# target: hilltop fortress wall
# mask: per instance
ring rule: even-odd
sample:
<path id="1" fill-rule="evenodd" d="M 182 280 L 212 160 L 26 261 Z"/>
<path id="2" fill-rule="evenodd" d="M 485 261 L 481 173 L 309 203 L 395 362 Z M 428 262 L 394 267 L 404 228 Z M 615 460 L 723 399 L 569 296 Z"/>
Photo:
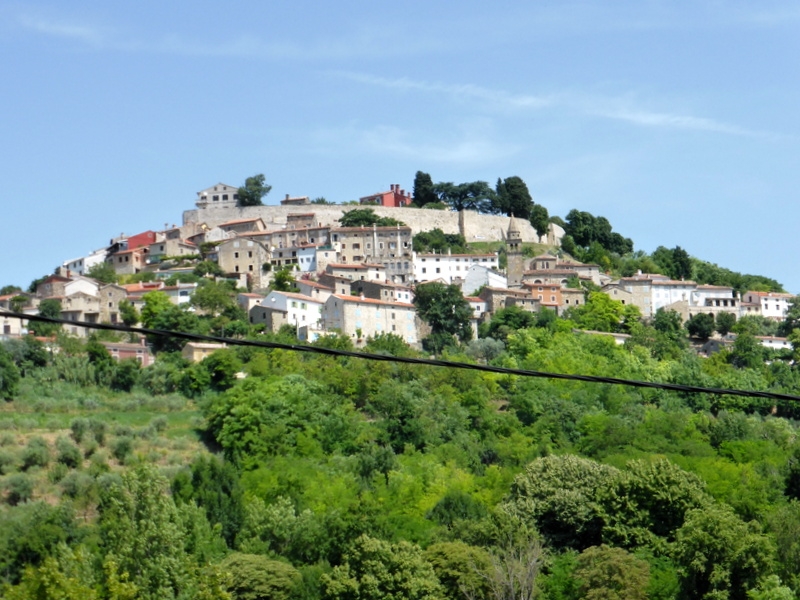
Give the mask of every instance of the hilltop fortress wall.
<path id="1" fill-rule="evenodd" d="M 280 229 L 287 225 L 287 215 L 296 214 L 314 213 L 320 225 L 338 226 L 338 220 L 344 212 L 358 208 L 372 208 L 376 214 L 397 219 L 409 226 L 414 234 L 438 228 L 449 234 L 461 233 L 468 242 L 504 241 L 509 224 L 509 217 L 482 214 L 472 211 L 455 212 L 451 211 L 413 208 L 394 208 L 378 206 L 336 205 L 271 205 L 238 207 L 231 202 L 212 205 L 199 203 L 196 209 L 188 210 L 183 213 L 183 224 L 204 223 L 212 227 L 229 221 L 261 217 L 269 229 Z M 551 224 L 550 232 L 540 239 L 529 222 L 518 218 L 517 223 L 523 242 L 535 242 L 558 246 L 564 233 L 561 227 Z"/>

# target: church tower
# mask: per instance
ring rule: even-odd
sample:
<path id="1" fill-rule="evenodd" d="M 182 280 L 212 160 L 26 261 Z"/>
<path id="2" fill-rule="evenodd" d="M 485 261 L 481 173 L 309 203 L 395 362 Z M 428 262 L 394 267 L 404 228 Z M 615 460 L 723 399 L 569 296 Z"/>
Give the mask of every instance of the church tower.
<path id="1" fill-rule="evenodd" d="M 511 216 L 505 242 L 506 242 L 507 266 L 507 284 L 509 288 L 517 288 L 521 287 L 524 265 L 521 244 L 521 234 L 513 216 Z"/>

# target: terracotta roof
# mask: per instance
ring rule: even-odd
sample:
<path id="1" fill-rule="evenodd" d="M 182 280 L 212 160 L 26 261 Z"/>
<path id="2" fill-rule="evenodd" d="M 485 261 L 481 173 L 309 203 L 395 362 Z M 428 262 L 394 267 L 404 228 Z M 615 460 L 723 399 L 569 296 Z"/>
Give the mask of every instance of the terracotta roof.
<path id="1" fill-rule="evenodd" d="M 397 302 L 390 302 L 368 298 L 363 298 L 359 296 L 347 296 L 335 294 L 332 296 L 346 302 L 352 302 L 381 305 L 401 307 L 402 308 L 414 308 L 413 304 Z"/>
<path id="2" fill-rule="evenodd" d="M 256 218 L 228 221 L 217 226 L 221 228 L 227 226 L 239 224 L 248 223 L 259 221 L 264 221 L 259 217 Z"/>
<path id="3" fill-rule="evenodd" d="M 652 285 L 672 286 L 679 285 L 690 286 L 694 286 L 697 284 L 693 281 L 685 280 L 674 280 L 668 279 L 666 280 L 653 280 Z M 705 287 L 703 286 L 695 286 L 698 288 Z M 732 289 L 731 287 L 726 289 Z"/>
<path id="4" fill-rule="evenodd" d="M 271 294 L 282 295 L 286 297 L 314 303 L 321 304 L 320 300 L 309 296 L 293 292 L 289 292 L 279 291 L 275 290 L 275 291 L 269 293 Z M 264 298 L 266 299 L 268 296 Z"/>
<path id="5" fill-rule="evenodd" d="M 365 270 L 367 269 L 374 268 L 385 269 L 384 265 L 379 264 L 359 263 L 358 264 L 352 263 L 330 263 L 326 266 L 330 269 L 339 269 L 352 270 L 361 269 Z"/>
<path id="6" fill-rule="evenodd" d="M 422 254 L 418 252 L 417 257 L 422 257 L 429 258 L 427 257 L 444 258 L 456 257 L 461 258 L 492 258 L 496 259 L 498 258 L 496 254 L 488 253 L 490 254 L 457 254 L 455 253 L 451 254 L 429 253 Z"/>
<path id="7" fill-rule="evenodd" d="M 748 295 L 753 295 L 761 297 L 772 298 L 792 298 L 795 296 L 789 293 L 769 292 L 748 291 L 744 293 Z"/>
<path id="8" fill-rule="evenodd" d="M 358 227 L 332 227 L 330 228 L 332 232 L 348 233 L 349 232 L 365 232 L 369 231 L 384 232 L 411 230 L 411 226 L 403 225 L 397 226 L 381 226 L 373 228 L 372 226 Z"/>
<path id="9" fill-rule="evenodd" d="M 310 280 L 300 280 L 295 283 L 300 284 L 307 285 L 311 287 L 324 290 L 328 290 L 332 291 L 333 289 L 318 282 Z"/>

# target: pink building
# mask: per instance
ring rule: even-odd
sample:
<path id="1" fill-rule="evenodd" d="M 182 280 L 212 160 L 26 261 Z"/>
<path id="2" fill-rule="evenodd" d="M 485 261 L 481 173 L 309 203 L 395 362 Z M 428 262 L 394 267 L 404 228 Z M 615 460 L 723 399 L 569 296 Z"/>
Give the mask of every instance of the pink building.
<path id="1" fill-rule="evenodd" d="M 400 189 L 399 184 L 391 184 L 389 191 L 383 192 L 360 198 L 359 200 L 360 204 L 375 204 L 386 207 L 405 207 L 412 203 L 412 196 L 404 190 Z"/>

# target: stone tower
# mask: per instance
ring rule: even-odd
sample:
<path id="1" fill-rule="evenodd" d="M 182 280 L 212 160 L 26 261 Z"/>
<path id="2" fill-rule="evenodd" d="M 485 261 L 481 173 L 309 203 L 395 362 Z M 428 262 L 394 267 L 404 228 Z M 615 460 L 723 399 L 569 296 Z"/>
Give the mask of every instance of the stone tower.
<path id="1" fill-rule="evenodd" d="M 509 288 L 516 288 L 521 287 L 524 265 L 521 244 L 521 234 L 513 216 L 511 216 L 505 241 L 506 245 L 507 261 L 507 284 Z"/>

